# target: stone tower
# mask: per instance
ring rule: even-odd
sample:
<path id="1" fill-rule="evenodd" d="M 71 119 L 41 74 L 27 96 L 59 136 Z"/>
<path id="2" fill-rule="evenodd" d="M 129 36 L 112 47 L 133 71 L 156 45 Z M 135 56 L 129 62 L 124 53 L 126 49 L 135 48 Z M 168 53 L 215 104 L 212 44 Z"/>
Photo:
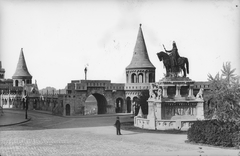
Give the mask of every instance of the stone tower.
<path id="1" fill-rule="evenodd" d="M 4 79 L 5 71 L 4 67 L 3 69 L 2 67 L 1 60 L 0 63 L 0 80 L 3 79 Z"/>
<path id="2" fill-rule="evenodd" d="M 13 76 L 12 75 L 13 82 L 13 86 L 24 86 L 26 84 L 32 84 L 32 77 L 27 68 L 26 62 L 25 59 L 23 52 L 23 48 L 21 48 L 21 50 L 17 66 L 16 70 Z"/>
<path id="3" fill-rule="evenodd" d="M 149 58 L 145 42 L 141 26 L 141 23 L 140 25 L 137 38 L 137 39 L 133 53 L 133 56 L 131 62 L 126 68 L 126 83 L 146 83 L 155 82 L 155 68 L 149 59 Z"/>
<path id="4" fill-rule="evenodd" d="M 131 62 L 126 68 L 126 80 L 125 89 L 126 93 L 127 103 L 128 113 L 129 111 L 131 106 L 130 106 L 141 93 L 141 91 L 150 89 L 149 88 L 149 83 L 154 82 L 155 82 L 155 69 L 156 69 L 149 59 L 149 58 L 144 38 L 141 26 L 141 23 L 140 25 L 134 50 Z"/>

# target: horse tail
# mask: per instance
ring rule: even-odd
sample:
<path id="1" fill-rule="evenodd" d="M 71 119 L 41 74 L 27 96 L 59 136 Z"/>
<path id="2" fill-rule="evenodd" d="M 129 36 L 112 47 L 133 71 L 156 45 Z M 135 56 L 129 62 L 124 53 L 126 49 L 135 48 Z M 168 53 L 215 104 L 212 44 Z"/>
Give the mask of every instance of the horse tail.
<path id="1" fill-rule="evenodd" d="M 186 57 L 186 62 L 187 74 L 189 74 L 189 63 L 187 58 Z"/>

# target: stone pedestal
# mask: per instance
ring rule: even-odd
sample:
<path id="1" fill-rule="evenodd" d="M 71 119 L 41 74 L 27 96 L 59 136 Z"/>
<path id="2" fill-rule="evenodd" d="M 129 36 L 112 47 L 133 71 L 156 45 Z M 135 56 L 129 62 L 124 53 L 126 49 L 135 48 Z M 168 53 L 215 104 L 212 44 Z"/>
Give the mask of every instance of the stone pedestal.
<path id="1" fill-rule="evenodd" d="M 157 101 L 156 104 L 156 114 L 155 112 L 156 118 L 157 120 L 161 120 L 162 118 L 162 107 L 161 109 L 162 106 L 161 101 Z"/>
<path id="2" fill-rule="evenodd" d="M 156 123 L 155 108 L 155 104 L 154 106 L 155 102 L 154 104 L 155 99 L 149 99 L 148 102 L 148 114 L 147 118 L 149 121 L 148 129 L 155 129 L 156 127 Z"/>
<path id="3" fill-rule="evenodd" d="M 200 120 L 203 120 L 204 118 L 204 114 L 203 101 L 199 101 L 196 107 L 196 118 Z"/>
<path id="4" fill-rule="evenodd" d="M 149 101 L 148 99 L 148 112 L 147 119 L 154 118 L 155 118 L 155 114 L 154 110 L 155 112 L 154 107 L 154 99 L 150 99 Z"/>
<path id="5" fill-rule="evenodd" d="M 136 117 L 134 119 L 134 125 L 141 128 L 148 129 L 163 130 L 176 129 L 181 130 L 185 130 L 185 131 L 189 129 L 192 123 L 198 120 L 204 120 L 204 115 L 203 102 L 204 102 L 202 98 L 197 98 L 193 95 L 193 91 L 194 81 L 188 78 L 174 77 L 176 78 L 165 78 L 158 82 L 151 84 L 149 92 L 155 91 L 156 94 L 162 98 L 155 98 L 155 96 L 151 96 L 148 100 L 148 114 L 147 119 L 142 117 L 141 113 Z M 158 89 L 162 89 L 162 92 L 158 91 Z M 175 89 L 176 87 L 176 93 L 174 89 Z M 169 92 L 168 90 L 169 87 Z"/>

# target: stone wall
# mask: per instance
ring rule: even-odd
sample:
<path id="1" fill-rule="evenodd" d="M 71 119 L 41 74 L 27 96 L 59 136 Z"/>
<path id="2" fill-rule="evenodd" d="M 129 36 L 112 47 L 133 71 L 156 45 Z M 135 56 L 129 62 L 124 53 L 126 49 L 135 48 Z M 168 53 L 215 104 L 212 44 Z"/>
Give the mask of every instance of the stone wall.
<path id="1" fill-rule="evenodd" d="M 70 106 L 70 115 L 84 115 L 84 111 L 85 103 L 86 99 L 91 95 L 96 96 L 96 98 L 101 97 L 100 100 L 105 99 L 107 100 L 105 101 L 101 101 L 106 109 L 106 114 L 115 113 L 115 107 L 116 99 L 119 98 L 123 99 L 123 106 L 122 111 L 125 112 L 126 112 L 125 95 L 124 91 L 120 91 L 112 92 L 112 90 L 104 90 L 104 88 L 90 88 L 86 91 L 78 91 L 74 93 L 76 94 L 68 94 L 63 97 L 63 103 L 64 107 L 63 114 L 66 115 L 66 105 L 69 104 Z"/>

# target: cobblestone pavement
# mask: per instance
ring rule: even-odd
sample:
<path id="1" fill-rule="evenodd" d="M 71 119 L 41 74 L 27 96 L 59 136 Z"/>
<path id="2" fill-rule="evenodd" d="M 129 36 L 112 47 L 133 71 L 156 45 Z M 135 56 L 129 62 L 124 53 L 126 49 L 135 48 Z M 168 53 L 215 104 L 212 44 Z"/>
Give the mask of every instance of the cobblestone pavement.
<path id="1" fill-rule="evenodd" d="M 142 133 L 138 133 L 129 131 L 122 131 L 123 135 L 119 136 L 116 135 L 115 127 L 112 126 L 116 117 L 89 118 L 65 118 L 48 115 L 37 114 L 31 113 L 32 120 L 25 124 L 1 128 L 0 131 L 0 152 L 1 156 L 10 155 L 14 155 L 18 156 L 22 155 L 26 156 L 31 155 L 178 155 L 182 153 L 182 155 L 204 155 L 204 153 L 200 153 L 198 145 L 194 145 L 183 143 L 187 139 L 186 135 Z M 238 150 L 230 150 L 204 146 L 202 150 L 206 153 L 212 151 L 213 155 L 222 155 L 225 151 L 226 155 L 237 155 Z M 131 119 L 128 117 L 121 117 L 122 121 Z"/>

